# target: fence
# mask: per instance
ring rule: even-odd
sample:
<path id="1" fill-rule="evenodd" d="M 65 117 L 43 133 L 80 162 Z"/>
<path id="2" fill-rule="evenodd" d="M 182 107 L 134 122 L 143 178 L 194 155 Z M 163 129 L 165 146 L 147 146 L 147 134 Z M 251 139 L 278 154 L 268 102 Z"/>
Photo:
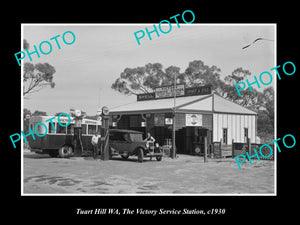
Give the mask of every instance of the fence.
<path id="1" fill-rule="evenodd" d="M 210 146 L 209 156 L 212 158 L 233 157 L 232 156 L 232 149 L 231 145 L 225 144 L 221 141 L 223 140 L 221 138 L 219 142 L 213 142 Z"/>
<path id="2" fill-rule="evenodd" d="M 234 142 L 234 140 L 232 140 L 232 156 L 233 158 L 238 155 L 242 155 L 240 154 L 246 155 L 246 152 L 248 152 L 249 156 L 255 154 L 254 149 L 256 149 L 256 151 L 259 155 L 260 153 L 266 156 L 270 155 L 271 151 L 267 146 L 264 146 L 261 150 L 260 147 L 264 144 L 251 143 L 250 139 L 248 137 L 247 142 L 247 143 Z M 258 157 L 262 160 L 274 160 L 274 154 L 271 154 L 271 156 L 267 158 L 262 157 Z M 258 158 L 254 157 L 250 159 L 253 160 L 251 159 L 256 159 Z M 274 145 L 273 148 L 274 150 Z"/>
<path id="3" fill-rule="evenodd" d="M 222 140 L 221 138 L 220 142 L 213 142 L 210 148 L 209 155 L 212 158 L 222 158 Z"/>
<path id="4" fill-rule="evenodd" d="M 259 152 L 260 148 L 263 144 L 251 143 L 250 139 L 248 137 L 247 143 L 236 142 L 235 143 L 233 139 L 231 145 L 226 145 L 222 143 L 222 139 L 221 138 L 219 142 L 213 142 L 210 146 L 208 154 L 209 152 L 209 157 L 214 158 L 231 157 L 233 158 L 238 155 L 242 155 L 240 154 L 246 155 L 246 152 L 248 152 L 249 156 L 255 154 L 254 149 L 256 149 L 256 152 L 260 154 Z M 263 156 L 268 156 L 270 153 L 270 149 L 266 146 L 264 146 L 261 150 L 261 154 L 265 155 Z M 269 158 L 260 157 L 260 159 L 265 160 L 274 160 L 274 154 L 271 155 Z M 253 157 L 251 160 L 256 158 L 257 157 Z"/>

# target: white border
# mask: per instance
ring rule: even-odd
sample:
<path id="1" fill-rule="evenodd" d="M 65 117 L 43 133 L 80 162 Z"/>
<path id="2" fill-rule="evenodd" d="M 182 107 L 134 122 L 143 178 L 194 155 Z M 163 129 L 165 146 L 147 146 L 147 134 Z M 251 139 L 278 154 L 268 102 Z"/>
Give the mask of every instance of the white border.
<path id="1" fill-rule="evenodd" d="M 98 194 L 95 193 L 91 194 L 86 193 L 86 194 L 57 194 L 41 194 L 37 193 L 35 194 L 31 193 L 31 194 L 24 193 L 24 157 L 23 140 L 21 137 L 21 196 L 121 196 L 139 196 L 143 197 L 154 196 L 277 196 L 277 151 L 273 148 L 274 160 L 274 193 L 266 194 L 232 194 L 228 193 L 218 194 L 164 194 L 163 193 L 157 194 Z M 110 23 L 46 23 L 36 24 L 28 23 L 21 23 L 21 49 L 23 49 L 23 35 L 24 25 L 37 26 L 101 26 L 136 26 L 153 25 L 153 23 L 132 23 L 128 24 Z M 277 23 L 228 23 L 224 24 L 214 23 L 211 24 L 207 23 L 202 24 L 196 23 L 190 24 L 180 24 L 180 26 L 274 26 L 274 60 L 275 64 L 274 67 L 277 66 Z M 275 79 L 274 90 L 275 97 L 274 102 L 274 136 L 277 140 L 277 79 Z M 23 130 L 23 107 L 24 109 L 23 100 L 23 81 L 22 77 L 23 71 L 23 61 L 21 61 L 21 125 L 21 130 Z"/>

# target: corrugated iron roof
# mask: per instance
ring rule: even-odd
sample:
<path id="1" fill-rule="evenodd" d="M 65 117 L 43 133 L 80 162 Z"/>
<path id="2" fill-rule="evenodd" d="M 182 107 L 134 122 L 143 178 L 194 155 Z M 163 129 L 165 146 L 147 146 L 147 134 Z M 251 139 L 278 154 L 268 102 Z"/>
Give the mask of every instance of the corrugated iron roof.
<path id="1" fill-rule="evenodd" d="M 188 110 L 196 111 L 200 111 L 217 112 L 228 113 L 247 114 L 251 114 L 255 115 L 256 113 L 250 110 L 220 96 L 215 94 L 207 94 L 209 95 L 204 95 L 181 97 L 176 97 L 176 109 L 180 111 L 190 111 Z M 159 99 L 143 101 L 138 101 L 110 109 L 110 113 L 115 114 L 122 113 L 126 114 L 135 113 L 144 113 L 154 111 L 172 111 L 174 104 L 174 98 L 167 98 L 165 99 Z M 212 100 L 214 95 L 214 101 Z M 213 101 L 214 104 L 212 108 Z"/>
<path id="2" fill-rule="evenodd" d="M 242 106 L 238 104 L 224 98 L 216 94 L 214 94 L 214 110 L 215 112 L 230 113 L 249 114 L 253 114 L 253 115 L 257 114 L 257 113 Z"/>
<path id="3" fill-rule="evenodd" d="M 138 101 L 110 109 L 110 113 L 117 112 L 143 111 L 160 110 L 172 110 L 174 106 L 174 99 L 172 98 L 167 98 L 165 99 L 159 99 L 143 101 Z M 210 96 L 208 95 L 202 95 L 200 96 L 196 96 L 180 97 L 176 98 L 176 106 L 184 105 L 188 103 L 193 102 L 196 100 L 199 100 L 205 97 Z"/>

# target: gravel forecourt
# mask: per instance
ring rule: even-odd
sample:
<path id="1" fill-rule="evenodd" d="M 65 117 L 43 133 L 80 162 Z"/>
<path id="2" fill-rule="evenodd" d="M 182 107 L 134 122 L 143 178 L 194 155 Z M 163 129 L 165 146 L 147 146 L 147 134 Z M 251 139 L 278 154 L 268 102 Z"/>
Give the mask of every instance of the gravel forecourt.
<path id="1" fill-rule="evenodd" d="M 180 155 L 175 159 L 164 157 L 162 161 L 146 158 L 143 163 L 137 163 L 137 157 L 131 157 L 126 160 L 117 157 L 112 160 L 104 161 L 90 157 L 52 158 L 46 155 L 41 155 L 30 152 L 24 152 L 23 165 L 23 194 L 76 194 L 80 195 L 87 194 L 118 194 L 122 195 L 127 194 L 141 195 L 158 194 L 164 195 L 165 194 L 190 194 L 194 195 L 199 194 L 265 194 L 274 195 L 274 161 L 268 160 L 253 160 L 253 165 L 247 161 L 241 164 L 242 170 L 239 169 L 234 159 L 230 158 L 216 159 L 208 159 L 208 163 L 204 163 L 203 157 L 187 155 Z"/>

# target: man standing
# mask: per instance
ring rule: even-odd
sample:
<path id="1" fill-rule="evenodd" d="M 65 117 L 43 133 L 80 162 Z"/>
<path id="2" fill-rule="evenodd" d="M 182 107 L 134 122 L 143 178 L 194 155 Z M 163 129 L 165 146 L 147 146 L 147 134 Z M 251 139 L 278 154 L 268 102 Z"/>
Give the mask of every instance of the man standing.
<path id="1" fill-rule="evenodd" d="M 146 141 L 146 147 L 148 148 L 152 148 L 149 150 L 153 151 L 154 149 L 154 142 L 156 141 L 154 137 L 152 137 L 150 132 L 148 132 L 147 135 L 147 137 L 143 140 Z M 152 147 L 153 148 L 150 147 L 151 145 Z"/>
<path id="2" fill-rule="evenodd" d="M 101 137 L 99 129 L 98 131 L 95 131 L 94 136 L 93 134 L 91 142 L 93 146 L 93 158 L 95 159 L 97 156 L 99 152 L 98 144 L 99 142 L 99 140 Z"/>

